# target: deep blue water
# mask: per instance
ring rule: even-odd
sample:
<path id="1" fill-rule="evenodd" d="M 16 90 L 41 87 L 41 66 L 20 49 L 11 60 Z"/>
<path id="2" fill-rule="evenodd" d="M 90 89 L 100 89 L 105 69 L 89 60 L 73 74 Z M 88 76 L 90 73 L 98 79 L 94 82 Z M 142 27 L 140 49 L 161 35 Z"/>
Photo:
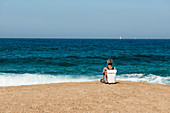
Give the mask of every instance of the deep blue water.
<path id="1" fill-rule="evenodd" d="M 162 40 L 158 39 L 151 40 L 147 39 L 128 39 L 124 40 L 114 39 L 0 39 L 0 86 L 18 85 L 27 84 L 52 83 L 58 82 L 83 81 L 97 80 L 101 78 L 102 72 L 102 68 L 106 66 L 106 62 L 108 58 L 113 58 L 114 64 L 118 71 L 117 75 L 117 79 L 121 80 L 140 81 L 165 84 L 170 84 L 170 40 L 166 39 Z"/>

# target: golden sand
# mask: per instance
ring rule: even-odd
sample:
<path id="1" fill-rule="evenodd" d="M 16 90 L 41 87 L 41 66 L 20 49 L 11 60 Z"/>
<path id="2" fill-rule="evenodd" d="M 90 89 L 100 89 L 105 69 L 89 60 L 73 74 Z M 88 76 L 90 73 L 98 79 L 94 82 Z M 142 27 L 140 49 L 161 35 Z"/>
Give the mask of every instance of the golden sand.
<path id="1" fill-rule="evenodd" d="M 93 82 L 81 82 L 67 83 L 45 84 L 38 85 L 18 86 L 4 87 L 0 87 L 0 112 L 12 112 L 10 113 L 20 112 L 24 113 L 26 112 L 30 113 L 39 112 L 48 112 L 63 113 L 67 112 L 76 113 L 111 113 L 120 112 L 124 113 L 129 112 L 129 113 L 138 112 L 142 112 L 140 113 L 146 112 L 150 113 L 157 112 L 164 112 L 162 113 L 170 112 L 170 85 L 155 84 L 140 82 L 118 81 L 117 80 L 117 84 L 110 84 L 112 85 L 100 83 L 98 80 Z"/>

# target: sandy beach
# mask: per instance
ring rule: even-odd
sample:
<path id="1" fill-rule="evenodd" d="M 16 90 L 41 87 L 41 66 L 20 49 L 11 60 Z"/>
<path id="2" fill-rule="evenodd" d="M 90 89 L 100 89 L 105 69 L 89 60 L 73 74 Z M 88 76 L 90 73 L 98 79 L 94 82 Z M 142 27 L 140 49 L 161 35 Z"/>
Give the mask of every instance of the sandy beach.
<path id="1" fill-rule="evenodd" d="M 44 84 L 38 85 L 18 86 L 4 87 L 0 87 L 0 112 L 8 112 L 12 113 L 19 112 L 55 112 L 62 113 L 69 112 L 74 113 L 76 112 L 81 113 L 85 112 L 94 113 L 98 113 L 127 112 L 131 113 L 134 112 L 162 112 L 167 113 L 165 112 L 170 112 L 170 85 L 154 84 L 141 82 L 119 81 L 115 84 L 110 84 L 112 85 L 100 83 L 98 80 L 93 82 L 82 82 L 66 83 Z"/>

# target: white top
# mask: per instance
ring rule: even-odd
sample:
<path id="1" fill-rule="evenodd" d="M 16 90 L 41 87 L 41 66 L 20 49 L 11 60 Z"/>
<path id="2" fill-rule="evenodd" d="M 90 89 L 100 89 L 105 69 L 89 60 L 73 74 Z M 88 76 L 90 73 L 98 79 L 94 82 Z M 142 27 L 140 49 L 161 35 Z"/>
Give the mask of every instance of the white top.
<path id="1" fill-rule="evenodd" d="M 115 83 L 116 81 L 116 76 L 117 70 L 107 70 L 107 77 L 108 83 Z"/>

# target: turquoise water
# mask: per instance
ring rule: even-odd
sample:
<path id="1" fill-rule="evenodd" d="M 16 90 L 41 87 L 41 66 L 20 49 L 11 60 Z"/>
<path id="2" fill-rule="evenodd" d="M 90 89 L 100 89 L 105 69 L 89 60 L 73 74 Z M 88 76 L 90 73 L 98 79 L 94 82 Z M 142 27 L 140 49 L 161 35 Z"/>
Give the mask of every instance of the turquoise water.
<path id="1" fill-rule="evenodd" d="M 162 40 L 157 39 L 153 40 L 139 39 L 135 40 L 129 39 L 124 40 L 112 39 L 0 39 L 0 86 L 14 86 L 18 85 L 41 84 L 47 83 L 70 82 L 91 81 L 100 79 L 102 74 L 102 68 L 106 66 L 106 62 L 108 58 L 112 58 L 114 62 L 114 66 L 118 69 L 117 78 L 118 80 L 139 81 L 155 83 L 166 84 L 170 84 L 170 40 L 166 39 Z"/>

